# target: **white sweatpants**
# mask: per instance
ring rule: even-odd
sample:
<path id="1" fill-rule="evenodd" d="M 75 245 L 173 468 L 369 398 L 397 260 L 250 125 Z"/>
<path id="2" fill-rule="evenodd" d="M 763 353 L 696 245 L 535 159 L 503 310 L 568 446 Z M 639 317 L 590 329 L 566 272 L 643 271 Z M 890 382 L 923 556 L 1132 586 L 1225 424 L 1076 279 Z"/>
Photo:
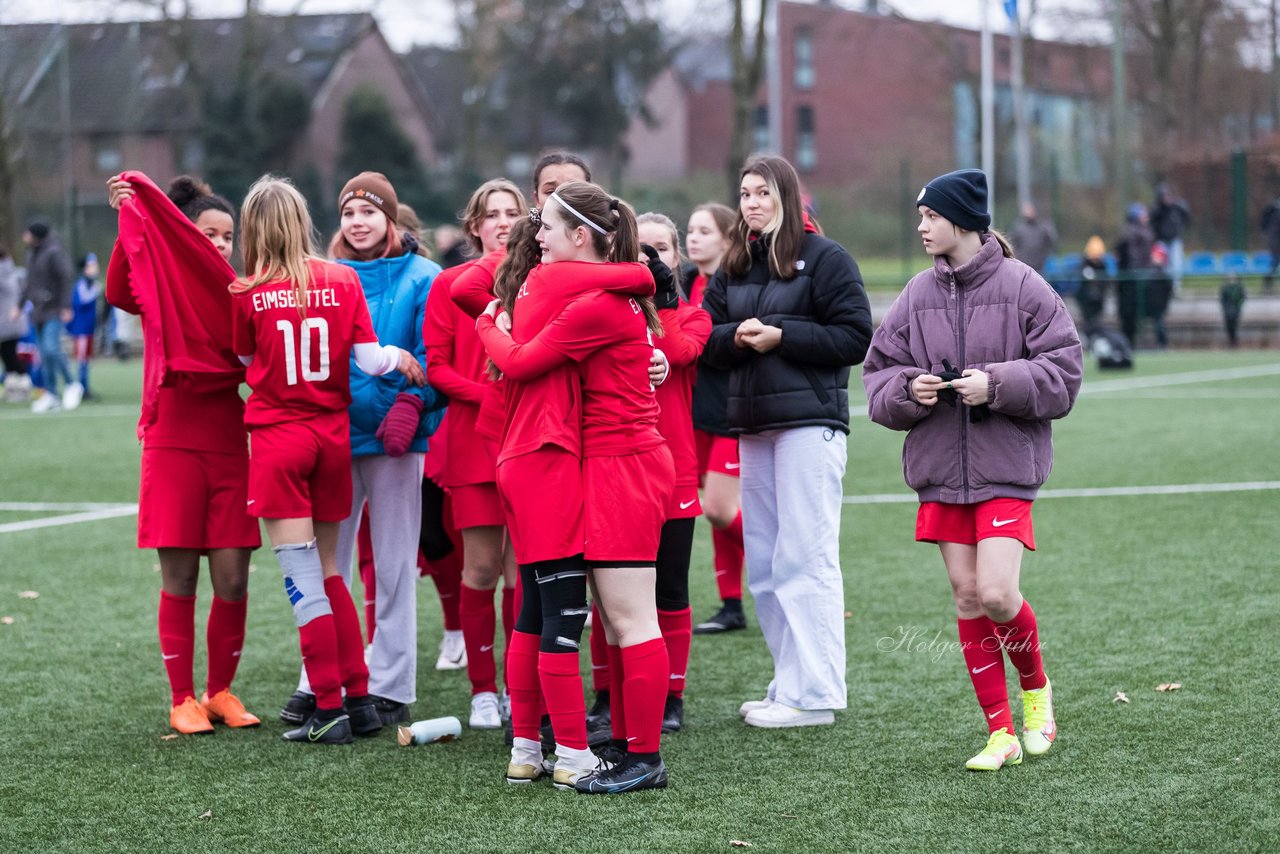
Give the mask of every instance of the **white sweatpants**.
<path id="1" fill-rule="evenodd" d="M 757 617 L 776 667 L 769 695 L 783 704 L 806 710 L 846 709 L 847 702 L 843 583 L 839 561 L 839 534 L 842 505 L 842 482 L 847 456 L 846 434 L 818 425 L 740 436 L 742 511 L 748 582 Z"/>
<path id="2" fill-rule="evenodd" d="M 368 658 L 370 694 L 403 703 L 416 701 L 417 629 L 416 608 L 417 557 L 421 519 L 421 488 L 424 454 L 410 453 L 396 459 L 385 455 L 358 456 L 352 459 L 353 502 L 350 516 L 340 524 L 337 551 L 338 569 L 350 590 L 359 528 L 365 501 L 369 502 L 370 530 L 376 574 L 375 632 Z M 304 668 L 298 690 L 311 692 Z"/>

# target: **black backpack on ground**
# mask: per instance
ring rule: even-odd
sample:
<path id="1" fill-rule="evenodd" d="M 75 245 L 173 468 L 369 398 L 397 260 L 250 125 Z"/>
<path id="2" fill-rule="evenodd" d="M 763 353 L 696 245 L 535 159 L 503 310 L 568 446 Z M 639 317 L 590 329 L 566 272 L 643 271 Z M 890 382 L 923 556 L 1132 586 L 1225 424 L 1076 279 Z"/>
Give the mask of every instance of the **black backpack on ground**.
<path id="1" fill-rule="evenodd" d="M 1098 367 L 1103 370 L 1112 369 L 1127 369 L 1133 367 L 1133 354 L 1129 340 L 1122 332 L 1110 330 L 1103 330 L 1093 337 L 1090 343 L 1090 350 L 1098 358 Z"/>

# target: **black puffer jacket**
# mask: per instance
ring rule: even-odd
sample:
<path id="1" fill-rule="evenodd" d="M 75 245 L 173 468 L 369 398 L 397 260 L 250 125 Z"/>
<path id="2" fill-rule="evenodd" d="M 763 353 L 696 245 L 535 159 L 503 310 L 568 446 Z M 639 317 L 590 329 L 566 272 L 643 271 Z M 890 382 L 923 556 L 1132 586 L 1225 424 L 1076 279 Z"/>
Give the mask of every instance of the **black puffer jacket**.
<path id="1" fill-rule="evenodd" d="M 753 242 L 751 270 L 741 279 L 731 278 L 722 267 L 708 285 L 703 304 L 715 324 L 703 356 L 714 367 L 731 369 L 728 408 L 729 425 L 737 434 L 806 426 L 826 426 L 848 433 L 849 411 L 847 390 L 851 366 L 863 362 L 872 334 L 870 308 L 856 263 L 838 243 L 808 232 L 802 243 L 795 276 L 788 280 L 776 279 L 769 270 L 766 238 Z M 781 346 L 765 354 L 734 346 L 734 333 L 742 321 L 753 318 L 782 329 Z"/>

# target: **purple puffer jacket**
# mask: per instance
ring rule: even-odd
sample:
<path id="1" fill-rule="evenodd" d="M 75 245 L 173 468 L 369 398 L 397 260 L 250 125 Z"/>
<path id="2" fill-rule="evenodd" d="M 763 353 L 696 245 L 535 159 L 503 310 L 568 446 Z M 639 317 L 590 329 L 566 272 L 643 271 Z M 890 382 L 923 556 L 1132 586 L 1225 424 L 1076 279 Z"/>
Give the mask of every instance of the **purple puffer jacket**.
<path id="1" fill-rule="evenodd" d="M 1032 500 L 1052 470 L 1051 421 L 1070 412 L 1080 387 L 1084 359 L 1074 323 L 1061 299 L 1035 271 L 1019 261 L 1005 258 L 996 240 L 985 234 L 981 251 L 956 270 L 938 257 L 933 268 L 915 276 L 892 305 L 873 337 L 863 370 L 871 420 L 892 429 L 909 431 L 903 447 L 903 467 L 907 485 L 916 490 L 922 502 L 975 503 L 998 497 Z M 909 396 L 909 382 L 923 373 L 941 374 L 945 357 L 958 369 L 975 368 L 989 373 L 989 419 L 972 424 L 961 401 L 953 408 L 941 402 L 928 408 Z"/>

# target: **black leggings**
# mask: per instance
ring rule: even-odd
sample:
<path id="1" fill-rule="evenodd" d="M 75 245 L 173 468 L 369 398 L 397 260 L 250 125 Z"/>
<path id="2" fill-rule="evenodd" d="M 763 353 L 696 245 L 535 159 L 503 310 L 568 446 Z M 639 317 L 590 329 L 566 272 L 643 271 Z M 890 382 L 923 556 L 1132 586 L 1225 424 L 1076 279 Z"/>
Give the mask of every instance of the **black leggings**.
<path id="1" fill-rule="evenodd" d="M 540 635 L 539 651 L 551 653 L 576 652 L 580 646 L 581 637 L 589 609 L 587 602 L 587 564 L 580 553 L 572 557 L 519 565 L 523 593 L 521 609 L 516 622 L 516 630 L 522 633 Z"/>
<path id="2" fill-rule="evenodd" d="M 689 588 L 688 584 L 691 554 L 694 538 L 695 518 L 669 520 L 663 525 L 656 566 L 656 587 L 655 596 L 657 609 L 661 611 L 679 611 L 689 607 Z"/>

